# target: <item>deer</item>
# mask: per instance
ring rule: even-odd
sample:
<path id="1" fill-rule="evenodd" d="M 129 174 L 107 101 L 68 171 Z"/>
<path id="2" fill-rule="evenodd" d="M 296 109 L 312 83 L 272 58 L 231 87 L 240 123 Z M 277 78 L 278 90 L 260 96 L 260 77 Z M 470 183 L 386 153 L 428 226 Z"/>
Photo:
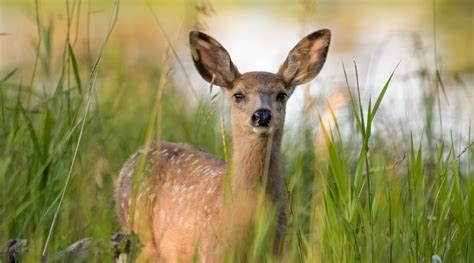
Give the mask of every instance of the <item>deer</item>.
<path id="1" fill-rule="evenodd" d="M 214 38 L 199 31 L 190 31 L 189 36 L 191 55 L 196 69 L 204 80 L 221 88 L 230 106 L 230 120 L 232 143 L 232 155 L 229 166 L 225 161 L 191 145 L 171 142 L 155 142 L 147 149 L 140 149 L 123 165 L 117 181 L 115 197 L 117 216 L 123 229 L 136 233 L 143 246 L 137 261 L 154 262 L 184 262 L 196 259 L 200 262 L 222 262 L 226 248 L 238 243 L 239 238 L 245 240 L 246 231 L 255 219 L 256 201 L 260 192 L 276 211 L 275 221 L 276 227 L 273 245 L 275 251 L 281 250 L 287 220 L 288 192 L 285 184 L 281 149 L 287 102 L 297 86 L 307 83 L 317 76 L 325 63 L 331 39 L 331 30 L 323 29 L 305 36 L 293 47 L 277 73 L 258 71 L 240 73 L 232 61 L 228 51 Z M 144 167 L 140 178 L 137 182 L 136 195 L 132 197 L 132 181 L 141 157 L 144 161 Z M 226 199 L 226 175 L 230 184 L 229 190 L 231 198 Z"/>

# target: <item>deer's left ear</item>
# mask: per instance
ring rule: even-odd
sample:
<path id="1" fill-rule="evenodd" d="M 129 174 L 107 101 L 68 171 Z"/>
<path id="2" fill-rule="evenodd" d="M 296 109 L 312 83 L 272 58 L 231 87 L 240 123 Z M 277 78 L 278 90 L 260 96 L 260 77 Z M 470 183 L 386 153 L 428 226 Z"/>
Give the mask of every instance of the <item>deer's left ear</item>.
<path id="1" fill-rule="evenodd" d="M 298 42 L 296 46 L 290 51 L 287 58 L 277 73 L 286 83 L 288 88 L 307 83 L 317 76 L 324 64 L 328 53 L 331 36 L 330 30 L 326 29 L 322 29 L 308 35 Z"/>

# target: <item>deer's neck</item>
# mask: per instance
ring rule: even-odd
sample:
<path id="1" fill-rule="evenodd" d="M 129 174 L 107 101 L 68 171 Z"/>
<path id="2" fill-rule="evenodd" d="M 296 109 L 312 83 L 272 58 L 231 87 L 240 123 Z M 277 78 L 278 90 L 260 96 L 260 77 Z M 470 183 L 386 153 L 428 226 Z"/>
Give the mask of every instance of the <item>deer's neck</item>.
<path id="1" fill-rule="evenodd" d="M 266 184 L 268 193 L 273 194 L 278 186 L 283 180 L 281 150 L 281 134 L 276 133 L 272 136 L 265 137 L 252 134 L 241 134 L 234 130 L 233 139 L 232 176 L 232 189 L 235 191 L 241 190 L 252 193 L 260 186 Z"/>

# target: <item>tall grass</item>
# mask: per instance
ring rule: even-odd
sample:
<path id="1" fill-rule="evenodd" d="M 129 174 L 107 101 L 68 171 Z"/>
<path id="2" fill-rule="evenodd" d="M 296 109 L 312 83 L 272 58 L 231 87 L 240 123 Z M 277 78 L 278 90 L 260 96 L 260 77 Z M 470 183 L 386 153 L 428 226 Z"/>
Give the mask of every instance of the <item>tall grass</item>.
<path id="1" fill-rule="evenodd" d="M 45 260 L 53 259 L 57 253 L 79 239 L 92 236 L 97 241 L 90 261 L 102 262 L 111 260 L 110 237 L 120 229 L 115 217 L 113 195 L 114 183 L 121 165 L 138 148 L 155 139 L 192 143 L 228 160 L 231 152 L 227 143 L 229 131 L 225 131 L 223 119 L 216 113 L 216 105 L 210 99 L 200 98 L 197 112 L 186 105 L 186 94 L 169 81 L 168 55 L 179 60 L 169 37 L 165 43 L 172 52 L 160 51 L 156 59 L 168 62 L 142 65 L 139 70 L 124 66 L 123 50 L 109 48 L 106 43 L 113 44 L 113 26 L 108 29 L 102 49 L 96 50 L 73 40 L 79 23 L 89 23 L 90 5 L 76 1 L 66 1 L 67 29 L 61 51 L 51 47 L 55 26 L 42 17 L 42 6 L 36 1 L 37 44 L 33 73 L 13 68 L 1 72 L 0 81 L 0 245 L 4 247 L 11 238 L 28 239 L 30 248 L 23 258 L 26 262 L 37 262 L 43 254 Z M 340 74 L 345 75 L 350 96 L 349 119 L 339 123 L 335 109 L 326 109 L 333 118 L 333 124 L 308 116 L 298 133 L 299 139 L 285 144 L 286 179 L 290 196 L 290 218 L 281 258 L 286 262 L 426 262 L 437 256 L 445 262 L 474 262 L 474 180 L 471 130 L 468 138 L 436 137 L 430 124 L 436 116 L 432 103 L 442 90 L 430 85 L 429 98 L 425 101 L 427 134 L 401 134 L 394 144 L 378 126 L 377 111 L 382 108 L 384 95 L 389 92 L 393 74 L 387 73 L 387 81 L 376 98 L 365 103 L 361 97 L 357 67 L 350 71 L 342 66 Z M 253 232 L 253 239 L 246 259 L 252 262 L 275 261 L 270 244 L 274 227 L 272 209 L 262 209 Z M 118 15 L 118 4 L 107 8 L 113 25 Z M 439 83 L 439 71 L 427 77 L 426 83 Z M 242 259 L 243 255 L 231 255 L 228 260 Z M 350 132 L 342 132 L 341 125 L 350 128 Z M 313 127 L 320 129 L 318 135 L 314 135 Z M 166 32 L 157 20 L 160 32 Z M 79 14 L 88 9 L 88 16 Z"/>

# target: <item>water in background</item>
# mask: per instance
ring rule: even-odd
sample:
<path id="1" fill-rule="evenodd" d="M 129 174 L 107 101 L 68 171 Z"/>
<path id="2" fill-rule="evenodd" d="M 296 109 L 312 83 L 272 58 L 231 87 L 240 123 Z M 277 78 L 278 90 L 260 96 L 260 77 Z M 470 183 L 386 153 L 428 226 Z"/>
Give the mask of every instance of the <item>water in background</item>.
<path id="1" fill-rule="evenodd" d="M 414 4 L 410 2 L 393 6 L 381 4 L 337 6 L 324 3 L 316 7 L 316 19 L 308 18 L 303 22 L 301 16 L 290 15 L 263 8 L 257 9 L 250 6 L 220 11 L 208 19 L 208 28 L 206 32 L 217 39 L 229 52 L 234 62 L 241 72 L 252 71 L 265 71 L 276 72 L 292 47 L 305 35 L 322 28 L 329 28 L 332 32 L 332 41 L 329 56 L 323 69 L 317 78 L 308 85 L 298 87 L 288 103 L 287 120 L 286 128 L 290 131 L 290 137 L 299 127 L 298 123 L 304 118 L 308 92 L 326 121 L 331 121 L 330 113 L 326 113 L 328 102 L 335 111 L 342 126 L 348 114 L 349 101 L 342 64 L 346 67 L 351 87 L 356 88 L 354 66 L 354 61 L 357 65 L 363 103 L 366 108 L 371 97 L 373 104 L 377 96 L 392 72 L 399 64 L 376 120 L 376 129 L 408 133 L 412 131 L 416 134 L 426 133 L 425 118 L 427 97 L 433 92 L 435 98 L 432 110 L 434 115 L 432 126 L 434 134 L 447 138 L 452 135 L 455 139 L 467 140 L 474 118 L 474 74 L 472 67 L 465 71 L 455 72 L 446 66 L 466 58 L 457 56 L 445 39 L 451 36 L 437 28 L 436 52 L 438 56 L 437 66 L 435 60 L 434 32 L 431 2 Z M 190 58 L 187 44 L 183 43 L 179 49 L 179 53 L 193 82 L 206 97 L 209 86 L 195 71 Z M 463 46 L 468 60 L 473 61 L 472 29 Z M 177 71 L 174 79 L 184 87 L 182 71 Z M 435 84 L 436 66 L 440 71 L 441 83 Z M 314 115 L 313 126 L 318 127 L 318 119 Z M 438 99 L 436 88 L 440 90 Z M 442 93 L 442 84 L 446 93 Z M 441 123 L 439 118 L 441 112 Z"/>

